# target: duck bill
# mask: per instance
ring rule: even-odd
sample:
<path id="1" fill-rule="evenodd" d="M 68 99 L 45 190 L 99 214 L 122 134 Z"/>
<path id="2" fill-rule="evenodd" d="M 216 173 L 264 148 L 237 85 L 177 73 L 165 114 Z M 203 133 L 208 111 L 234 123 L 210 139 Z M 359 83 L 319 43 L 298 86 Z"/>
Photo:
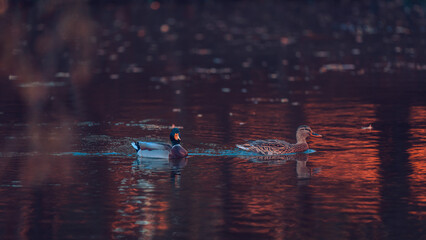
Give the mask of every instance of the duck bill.
<path id="1" fill-rule="evenodd" d="M 321 137 L 323 136 L 314 132 L 311 132 L 311 136 L 316 137 Z"/>
<path id="2" fill-rule="evenodd" d="M 180 142 L 181 139 L 178 133 L 177 132 L 174 136 L 175 140 L 179 140 Z"/>

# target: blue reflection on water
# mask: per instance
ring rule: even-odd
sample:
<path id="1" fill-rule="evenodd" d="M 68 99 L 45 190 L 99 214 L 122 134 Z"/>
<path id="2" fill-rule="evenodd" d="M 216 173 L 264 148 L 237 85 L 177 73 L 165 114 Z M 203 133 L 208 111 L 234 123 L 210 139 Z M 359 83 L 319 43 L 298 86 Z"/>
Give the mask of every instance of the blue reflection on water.
<path id="1" fill-rule="evenodd" d="M 134 155 L 132 154 L 121 153 L 113 152 L 103 152 L 105 153 L 100 152 L 96 153 L 78 152 L 66 152 L 62 153 L 56 153 L 51 155 L 60 156 L 66 155 L 79 156 L 123 156 L 130 157 Z"/>
<path id="2" fill-rule="evenodd" d="M 203 150 L 195 149 L 199 151 L 196 151 L 188 154 L 191 156 L 266 156 L 258 153 L 250 152 L 249 152 L 237 149 L 225 150 L 215 150 L 211 149 L 207 150 Z M 316 152 L 316 151 L 312 149 L 309 149 L 302 153 L 309 154 Z M 284 155 L 293 155 L 298 153 L 289 153 L 287 154 L 281 154 Z M 280 155 L 275 155 L 278 156 Z"/>
<path id="3" fill-rule="evenodd" d="M 205 149 L 207 150 L 199 149 L 195 149 L 195 151 L 190 153 L 189 152 L 189 156 L 244 156 L 251 156 L 249 157 L 256 156 L 264 156 L 264 155 L 257 153 L 244 151 L 236 149 L 223 150 Z M 51 155 L 60 156 L 66 155 L 79 156 L 116 156 L 131 157 L 135 155 L 135 154 L 122 153 L 118 152 L 97 152 L 93 153 L 85 152 L 66 152 L 62 153 L 56 153 Z M 317 152 L 313 149 L 309 149 L 302 153 L 309 154 L 311 154 Z M 283 156 L 288 155 L 294 155 L 298 153 L 289 153 L 287 154 L 282 154 Z M 277 155 L 275 156 L 279 156 L 281 155 Z"/>

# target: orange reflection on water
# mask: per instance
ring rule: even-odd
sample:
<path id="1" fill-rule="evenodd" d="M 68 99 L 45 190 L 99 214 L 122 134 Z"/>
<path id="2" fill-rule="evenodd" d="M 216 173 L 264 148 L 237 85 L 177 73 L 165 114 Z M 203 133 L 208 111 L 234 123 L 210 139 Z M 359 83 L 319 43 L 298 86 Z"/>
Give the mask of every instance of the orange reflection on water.
<path id="1" fill-rule="evenodd" d="M 230 169 L 230 189 L 229 196 L 232 208 L 227 210 L 228 214 L 233 215 L 232 220 L 228 220 L 229 227 L 225 226 L 229 232 L 236 234 L 238 233 L 267 234 L 273 239 L 279 239 L 282 234 L 282 229 L 287 229 L 291 224 L 294 227 L 298 225 L 298 219 L 297 212 L 303 207 L 294 201 L 300 193 L 298 189 L 291 185 L 283 185 L 282 183 L 296 176 L 295 162 L 282 165 L 271 165 L 260 163 L 253 164 L 237 159 L 233 159 L 233 163 Z"/>
<path id="2" fill-rule="evenodd" d="M 324 138 L 312 140 L 312 146 L 319 151 L 324 151 L 335 150 L 333 154 L 328 154 L 329 158 L 322 162 L 317 162 L 321 165 L 332 166 L 342 172 L 340 174 L 328 176 L 337 180 L 345 180 L 358 179 L 362 178 L 369 181 L 377 181 L 379 176 L 377 172 L 379 163 L 378 136 L 378 131 L 374 130 L 365 130 L 361 127 L 377 121 L 375 117 L 375 105 L 371 104 L 354 104 L 352 105 L 344 104 L 339 101 L 331 103 L 320 103 L 312 102 L 304 105 L 306 114 L 307 122 L 312 122 L 317 132 L 323 134 Z M 330 111 L 324 111 L 328 106 L 336 110 Z M 325 173 L 324 174 L 333 174 L 333 172 Z M 351 116 L 350 118 L 344 116 Z"/>
<path id="3" fill-rule="evenodd" d="M 340 211 L 343 213 L 358 213 L 348 215 L 352 222 L 367 222 L 380 220 L 378 211 L 379 211 L 380 192 L 376 185 L 380 180 L 379 168 L 380 162 L 378 144 L 379 140 L 378 131 L 362 129 L 363 126 L 366 126 L 377 121 L 375 114 L 376 105 L 372 104 L 346 104 L 341 101 L 336 100 L 331 103 L 319 103 L 314 101 L 303 106 L 306 114 L 307 122 L 312 123 L 316 132 L 324 135 L 324 139 L 315 139 L 311 146 L 320 152 L 327 152 L 327 155 L 321 155 L 315 159 L 315 164 L 321 166 L 323 170 L 318 175 L 323 178 L 336 182 L 336 186 L 329 186 L 330 190 L 316 193 L 317 197 L 322 198 L 324 205 L 324 209 L 329 209 L 329 205 L 335 211 Z M 345 207 L 337 207 L 340 203 L 344 204 Z M 328 108 L 334 109 L 332 111 L 323 111 Z"/>
<path id="4" fill-rule="evenodd" d="M 169 228 L 167 212 L 170 208 L 168 200 L 161 199 L 161 195 L 151 194 L 157 189 L 157 185 L 153 183 L 149 176 L 143 176 L 147 174 L 142 171 L 136 171 L 132 172 L 132 175 L 129 175 L 129 167 L 122 167 L 112 175 L 114 182 L 121 182 L 120 186 L 118 186 L 120 194 L 115 193 L 114 198 L 116 213 L 110 227 L 117 236 L 131 236 L 138 235 L 143 236 L 143 239 L 152 239 L 155 235 L 162 234 L 158 231 L 164 232 Z"/>
<path id="5" fill-rule="evenodd" d="M 425 142 L 426 144 L 425 127 L 426 111 L 426 107 L 422 106 L 412 106 L 410 109 L 410 124 L 411 128 L 409 132 L 411 140 L 411 146 L 408 150 L 409 158 L 413 171 L 410 178 L 411 184 L 411 191 L 421 208 L 426 206 L 426 188 L 424 184 L 426 181 L 426 164 L 425 159 L 426 153 Z M 416 212 L 412 214 L 417 214 L 426 215 L 426 212 Z"/>

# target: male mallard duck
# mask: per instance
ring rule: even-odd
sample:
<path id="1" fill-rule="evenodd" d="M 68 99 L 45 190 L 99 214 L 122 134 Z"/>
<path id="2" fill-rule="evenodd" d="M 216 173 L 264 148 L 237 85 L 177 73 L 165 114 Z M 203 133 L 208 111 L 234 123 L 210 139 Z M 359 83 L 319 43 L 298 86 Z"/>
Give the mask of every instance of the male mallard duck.
<path id="1" fill-rule="evenodd" d="M 188 156 L 188 152 L 180 144 L 181 140 L 179 130 L 178 128 L 173 128 L 170 134 L 170 140 L 172 145 L 164 143 L 159 143 L 143 142 L 139 141 L 130 143 L 135 149 L 138 155 L 142 157 L 153 158 L 183 158 Z"/>
<path id="2" fill-rule="evenodd" d="M 279 140 L 259 140 L 251 141 L 247 143 L 235 146 L 243 150 L 254 152 L 266 155 L 275 155 L 292 153 L 301 152 L 308 150 L 308 145 L 305 139 L 310 136 L 318 137 L 322 137 L 322 136 L 313 132 L 309 126 L 303 125 L 298 127 L 296 134 L 297 144 L 292 144 L 285 141 Z"/>

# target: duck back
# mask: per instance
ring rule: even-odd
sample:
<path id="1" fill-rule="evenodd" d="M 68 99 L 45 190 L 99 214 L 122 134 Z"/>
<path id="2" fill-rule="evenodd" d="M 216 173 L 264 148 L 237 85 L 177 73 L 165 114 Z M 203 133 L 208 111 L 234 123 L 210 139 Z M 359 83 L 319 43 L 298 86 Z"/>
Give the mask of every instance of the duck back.
<path id="1" fill-rule="evenodd" d="M 303 143 L 291 144 L 285 141 L 277 140 L 257 140 L 255 141 L 251 141 L 245 144 L 239 145 L 237 145 L 237 147 L 246 151 L 250 151 L 258 153 L 265 155 L 275 155 L 286 154 L 291 153 L 302 152 L 308 149 L 308 145 L 307 143 Z"/>

